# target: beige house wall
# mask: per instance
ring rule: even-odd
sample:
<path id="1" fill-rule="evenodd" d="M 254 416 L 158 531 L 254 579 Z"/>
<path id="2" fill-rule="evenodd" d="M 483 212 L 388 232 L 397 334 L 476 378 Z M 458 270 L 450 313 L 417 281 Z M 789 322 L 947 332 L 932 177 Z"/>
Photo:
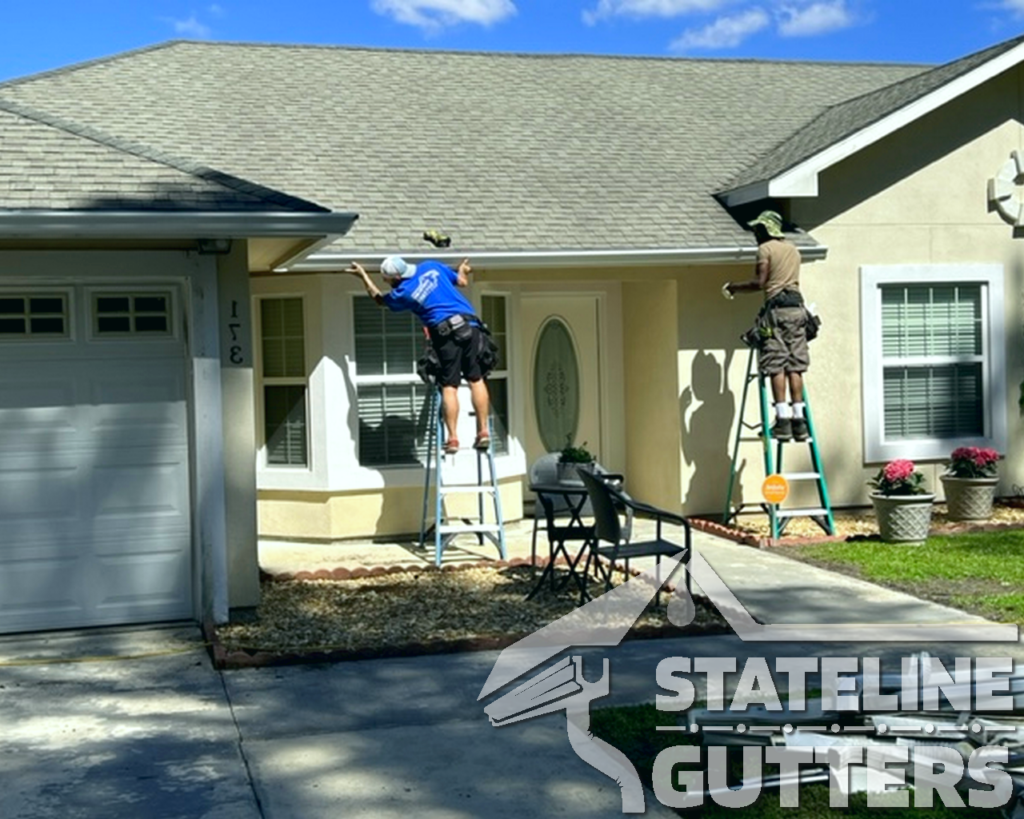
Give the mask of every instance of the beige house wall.
<path id="1" fill-rule="evenodd" d="M 807 383 L 834 505 L 868 504 L 866 481 L 879 466 L 864 464 L 860 322 L 860 269 L 862 265 L 972 263 L 999 263 L 1005 267 L 1004 325 L 1006 329 L 1008 453 L 1000 468 L 1002 493 L 1010 493 L 1012 485 L 1024 483 L 1017 386 L 1023 378 L 1021 293 L 1024 282 L 1024 245 L 1005 221 L 988 206 L 987 185 L 1014 151 L 1024 148 L 1022 73 L 1015 69 L 821 174 L 819 198 L 792 201 L 790 217 L 830 249 L 826 261 L 805 266 L 801 279 L 807 301 L 816 303 L 823 320 L 822 336 L 812 344 L 812 364 Z M 929 486 L 941 495 L 942 462 L 919 463 Z"/>
<path id="2" fill-rule="evenodd" d="M 235 241 L 230 254 L 217 258 L 218 299 L 221 359 L 222 419 L 224 447 L 225 492 L 225 518 L 227 523 L 228 601 L 231 608 L 256 606 L 260 598 L 257 540 L 257 495 L 255 461 L 254 377 L 251 334 L 250 283 L 246 242 Z"/>

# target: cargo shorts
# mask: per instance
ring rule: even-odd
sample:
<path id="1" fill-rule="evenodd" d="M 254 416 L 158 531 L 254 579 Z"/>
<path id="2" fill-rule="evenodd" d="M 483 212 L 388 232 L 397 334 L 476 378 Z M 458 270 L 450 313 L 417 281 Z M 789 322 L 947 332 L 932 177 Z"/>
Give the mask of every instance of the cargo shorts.
<path id="1" fill-rule="evenodd" d="M 802 373 L 808 370 L 810 362 L 808 344 L 806 333 L 807 313 L 803 306 L 774 308 L 770 312 L 770 324 L 772 328 L 772 334 L 764 340 L 759 353 L 759 370 L 764 375 L 769 376 L 781 373 L 795 372 Z"/>

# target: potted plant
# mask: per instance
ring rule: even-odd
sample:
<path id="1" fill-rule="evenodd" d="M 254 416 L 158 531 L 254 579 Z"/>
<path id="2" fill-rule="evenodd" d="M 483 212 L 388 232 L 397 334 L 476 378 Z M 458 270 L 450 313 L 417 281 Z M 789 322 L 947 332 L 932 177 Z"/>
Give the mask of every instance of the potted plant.
<path id="1" fill-rule="evenodd" d="M 577 472 L 581 468 L 593 470 L 595 462 L 594 456 L 586 448 L 586 442 L 579 446 L 574 446 L 568 437 L 566 445 L 560 452 L 558 464 L 558 478 L 560 482 L 580 482 Z"/>
<path id="2" fill-rule="evenodd" d="M 928 535 L 935 496 L 924 487 L 924 477 L 915 467 L 912 461 L 905 459 L 896 459 L 886 464 L 868 484 L 874 489 L 871 496 L 882 540 L 886 542 L 915 543 L 926 541 Z"/>
<path id="3" fill-rule="evenodd" d="M 997 465 L 1000 456 L 994 449 L 974 447 L 959 447 L 951 453 L 948 471 L 940 476 L 944 488 L 950 520 L 986 520 L 992 516 L 993 503 L 998 482 Z"/>

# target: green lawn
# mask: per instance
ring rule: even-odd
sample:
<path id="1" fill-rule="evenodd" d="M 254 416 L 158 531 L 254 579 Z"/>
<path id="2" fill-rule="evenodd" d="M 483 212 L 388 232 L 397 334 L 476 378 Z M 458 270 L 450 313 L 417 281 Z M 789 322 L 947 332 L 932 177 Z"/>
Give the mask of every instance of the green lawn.
<path id="1" fill-rule="evenodd" d="M 697 741 L 691 735 L 657 731 L 657 725 L 678 725 L 678 714 L 657 711 L 653 704 L 599 709 L 592 710 L 591 729 L 594 734 L 624 752 L 633 763 L 648 790 L 646 795 L 649 805 L 656 801 L 652 790 L 651 775 L 654 759 L 662 749 L 675 745 L 691 744 Z M 688 817 L 718 817 L 755 816 L 770 819 L 808 819 L 840 815 L 866 817 L 879 812 L 893 814 L 898 809 L 868 808 L 866 794 L 851 794 L 848 809 L 833 809 L 829 807 L 829 790 L 827 784 L 810 784 L 801 787 L 799 808 L 781 808 L 778 791 L 766 789 L 751 807 L 740 810 L 732 810 L 717 805 L 710 801 L 702 807 L 677 811 L 680 815 Z M 990 818 L 1001 814 L 996 810 L 983 810 L 966 806 L 962 808 L 945 808 L 937 797 L 934 808 L 926 809 L 930 817 L 973 819 L 980 817 Z M 765 765 L 764 775 L 769 776 L 778 774 L 778 767 Z M 738 782 L 738 768 L 734 773 Z"/>
<path id="2" fill-rule="evenodd" d="M 858 576 L 866 580 L 905 591 L 915 595 L 1000 621 L 1024 625 L 1024 530 L 1013 530 L 932 537 L 918 546 L 865 541 L 807 546 L 778 547 L 780 554 Z"/>

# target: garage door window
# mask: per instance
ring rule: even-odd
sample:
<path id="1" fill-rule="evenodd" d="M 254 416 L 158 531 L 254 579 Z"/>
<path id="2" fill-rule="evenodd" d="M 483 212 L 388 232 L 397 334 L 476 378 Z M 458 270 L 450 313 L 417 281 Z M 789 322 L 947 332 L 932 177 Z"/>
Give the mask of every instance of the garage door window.
<path id="1" fill-rule="evenodd" d="M 98 336 L 123 336 L 127 335 L 166 336 L 171 334 L 171 299 L 169 293 L 146 292 L 137 294 L 115 293 L 99 293 L 93 294 L 94 333 Z"/>
<path id="2" fill-rule="evenodd" d="M 271 466 L 308 466 L 307 384 L 306 379 L 303 301 L 300 297 L 262 299 L 260 306 L 264 425 L 267 464 Z"/>
<path id="3" fill-rule="evenodd" d="M 0 338 L 47 337 L 68 337 L 68 298 L 66 294 L 0 294 Z"/>

